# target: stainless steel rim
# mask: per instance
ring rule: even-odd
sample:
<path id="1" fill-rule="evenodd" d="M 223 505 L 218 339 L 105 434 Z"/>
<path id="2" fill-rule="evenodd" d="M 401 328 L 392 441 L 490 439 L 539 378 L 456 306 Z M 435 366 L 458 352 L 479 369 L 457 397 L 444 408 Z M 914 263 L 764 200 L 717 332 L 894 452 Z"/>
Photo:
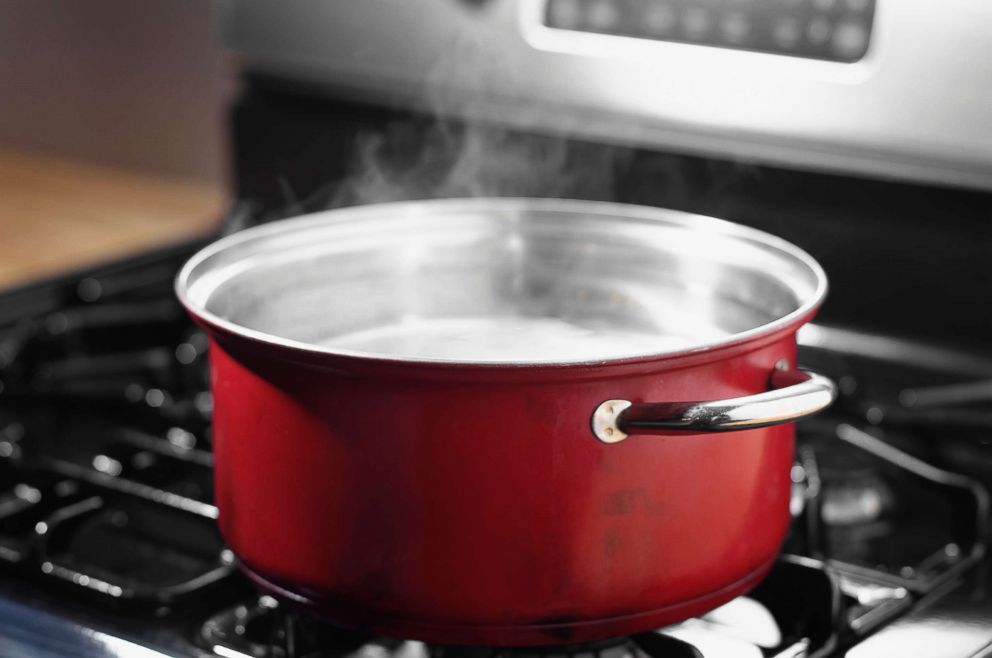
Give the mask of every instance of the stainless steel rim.
<path id="1" fill-rule="evenodd" d="M 247 229 L 220 239 L 195 253 L 181 269 L 175 280 L 175 293 L 183 305 L 196 317 L 231 334 L 270 346 L 314 355 L 344 357 L 381 362 L 414 363 L 474 367 L 514 367 L 585 366 L 662 359 L 678 355 L 711 351 L 760 338 L 775 333 L 809 315 L 820 305 L 827 292 L 827 279 L 822 267 L 807 253 L 787 241 L 762 231 L 716 218 L 660 208 L 619 203 L 576 200 L 517 198 L 478 198 L 411 201 L 367 205 L 324 211 Z M 725 237 L 738 238 L 776 250 L 807 268 L 815 278 L 816 288 L 796 309 L 768 323 L 689 349 L 637 354 L 610 359 L 570 360 L 555 362 L 507 361 L 498 363 L 423 357 L 403 357 L 321 346 L 280 336 L 246 327 L 216 315 L 190 298 L 189 289 L 194 270 L 212 256 L 250 241 L 332 223 L 351 223 L 386 213 L 406 212 L 416 215 L 434 212 L 450 212 L 455 210 L 464 212 L 499 211 L 558 211 L 610 217 L 618 220 L 659 221 L 688 228 L 710 231 Z"/>

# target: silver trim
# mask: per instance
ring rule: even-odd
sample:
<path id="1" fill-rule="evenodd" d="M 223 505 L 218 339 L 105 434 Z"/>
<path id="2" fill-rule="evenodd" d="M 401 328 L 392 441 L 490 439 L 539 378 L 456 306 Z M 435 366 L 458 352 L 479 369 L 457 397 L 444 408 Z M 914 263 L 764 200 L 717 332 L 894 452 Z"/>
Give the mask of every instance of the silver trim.
<path id="1" fill-rule="evenodd" d="M 478 367 L 571 366 L 604 365 L 709 351 L 749 341 L 774 333 L 806 316 L 819 306 L 827 292 L 827 279 L 822 267 L 808 254 L 791 243 L 767 233 L 720 219 L 672 210 L 638 205 L 577 200 L 510 198 L 478 198 L 474 199 L 452 199 L 374 204 L 326 211 L 247 229 L 220 239 L 193 255 L 180 270 L 175 282 L 175 294 L 191 314 L 230 333 L 272 346 L 310 354 L 357 358 L 381 362 L 457 365 Z M 507 213 L 527 211 L 565 212 L 588 216 L 596 215 L 623 220 L 660 222 L 712 233 L 753 243 L 777 252 L 806 268 L 816 283 L 814 291 L 796 309 L 772 322 L 684 351 L 666 351 L 654 353 L 635 353 L 605 360 L 521 361 L 477 362 L 454 359 L 393 356 L 347 349 L 325 347 L 278 336 L 239 325 L 208 311 L 205 302 L 218 285 L 249 266 L 245 259 L 228 265 L 221 272 L 211 271 L 205 263 L 222 252 L 269 239 L 334 224 L 357 223 L 385 214 L 478 213 L 494 212 Z M 189 293 L 195 282 L 206 275 L 195 271 L 203 266 L 212 277 L 208 286 L 202 282 L 195 298 Z"/>
<path id="2" fill-rule="evenodd" d="M 172 639 L 148 629 L 142 629 L 136 634 L 120 632 L 120 629 L 107 629 L 95 627 L 77 611 L 71 611 L 47 604 L 41 597 L 18 599 L 8 598 L 6 594 L 0 594 L 0 652 L 4 656 L 15 656 L 19 658 L 123 658 L 175 658 L 208 657 L 208 653 L 181 639 Z M 159 646 L 166 643 L 171 646 Z"/>

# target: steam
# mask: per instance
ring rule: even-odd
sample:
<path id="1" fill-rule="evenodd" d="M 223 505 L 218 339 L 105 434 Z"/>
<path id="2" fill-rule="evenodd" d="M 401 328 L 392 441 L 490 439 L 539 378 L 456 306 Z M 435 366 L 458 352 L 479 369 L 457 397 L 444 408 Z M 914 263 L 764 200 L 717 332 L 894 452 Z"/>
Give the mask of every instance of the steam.
<path id="1" fill-rule="evenodd" d="M 505 99 L 494 98 L 490 89 L 500 80 L 504 87 L 514 88 L 522 72 L 510 62 L 486 54 L 500 51 L 503 35 L 485 32 L 485 22 L 467 21 L 466 31 L 453 36 L 445 54 L 426 78 L 421 94 L 429 109 L 429 118 L 396 122 L 376 132 L 365 133 L 357 139 L 349 173 L 329 202 L 333 206 L 354 205 L 374 202 L 449 197 L 510 196 L 563 197 L 614 200 L 617 172 L 629 158 L 629 150 L 567 139 L 578 131 L 568 129 L 576 119 L 535 103 L 508 106 Z M 487 121 L 449 118 L 480 115 L 480 107 Z M 549 126 L 557 130 L 553 137 L 546 131 Z"/>
<path id="2" fill-rule="evenodd" d="M 434 119 L 428 122 L 418 121 L 390 125 L 384 132 L 365 134 L 358 139 L 352 172 L 338 189 L 330 205 L 339 206 L 388 201 L 450 197 L 525 196 L 613 199 L 616 170 L 626 159 L 617 149 L 595 144 L 568 141 L 564 138 L 524 133 L 493 124 L 455 123 L 442 119 Z"/>

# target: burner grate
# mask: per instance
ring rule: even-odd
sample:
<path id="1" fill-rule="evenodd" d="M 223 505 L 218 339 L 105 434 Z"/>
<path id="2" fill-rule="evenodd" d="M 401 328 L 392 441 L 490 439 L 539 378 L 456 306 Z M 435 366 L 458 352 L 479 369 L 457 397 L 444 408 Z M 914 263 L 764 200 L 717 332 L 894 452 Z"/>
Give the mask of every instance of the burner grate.
<path id="1" fill-rule="evenodd" d="M 881 425 L 871 425 L 867 410 L 886 400 L 861 369 L 851 375 L 849 358 L 806 350 L 803 358 L 842 381 L 846 400 L 833 415 L 802 424 L 794 474 L 796 519 L 783 556 L 753 592 L 701 617 L 649 633 L 591 645 L 532 648 L 458 647 L 373 637 L 342 630 L 293 612 L 267 597 L 258 598 L 238 573 L 218 534 L 212 488 L 212 462 L 205 336 L 190 325 L 172 297 L 171 280 L 185 249 L 17 293 L 0 308 L 0 570 L 0 601 L 14 601 L 19 591 L 29 591 L 31 602 L 46 601 L 83 628 L 141 640 L 145 646 L 171 646 L 176 654 L 264 658 L 675 658 L 685 656 L 787 658 L 832 656 L 892 628 L 982 571 L 975 568 L 987 541 L 988 496 L 978 481 L 934 466 L 925 448 L 931 436 L 910 428 L 889 401 Z M 925 392 L 926 375 L 916 370 L 912 378 L 889 378 Z M 976 445 L 965 435 L 955 446 Z"/>
<path id="2" fill-rule="evenodd" d="M 840 592 L 836 582 L 822 563 L 797 556 L 783 556 L 751 595 L 736 600 L 704 616 L 649 633 L 586 644 L 519 648 L 437 645 L 364 636 L 336 628 L 286 611 L 272 598 L 264 596 L 249 603 L 238 604 L 213 616 L 201 627 L 200 642 L 217 655 L 258 658 L 312 658 L 330 656 L 337 658 L 702 658 L 781 657 L 802 655 L 807 657 L 824 656 L 837 645 L 837 633 L 841 625 Z"/>
<path id="3" fill-rule="evenodd" d="M 116 494 L 89 497 L 61 509 L 36 525 L 40 564 L 43 573 L 108 596 L 161 606 L 178 604 L 227 578 L 232 573 L 231 558 L 225 550 L 213 523 L 201 517 L 134 497 Z"/>

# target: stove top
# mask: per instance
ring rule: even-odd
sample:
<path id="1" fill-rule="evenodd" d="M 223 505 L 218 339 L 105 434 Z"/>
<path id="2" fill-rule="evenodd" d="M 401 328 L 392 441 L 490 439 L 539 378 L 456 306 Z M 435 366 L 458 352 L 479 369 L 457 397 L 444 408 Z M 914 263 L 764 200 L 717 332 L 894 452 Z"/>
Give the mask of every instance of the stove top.
<path id="1" fill-rule="evenodd" d="M 216 531 L 211 482 L 211 399 L 206 385 L 206 339 L 187 319 L 172 295 L 172 279 L 180 264 L 197 246 L 192 243 L 14 291 L 0 299 L 0 654 L 24 656 L 154 656 L 430 658 L 601 658 L 867 656 L 992 656 L 992 581 L 985 556 L 992 463 L 991 361 L 980 355 L 818 325 L 803 332 L 801 362 L 837 379 L 843 396 L 830 413 L 800 424 L 793 476 L 793 526 L 778 563 L 756 590 L 704 616 L 646 634 L 589 645 L 521 649 L 437 646 L 395 638 L 377 638 L 335 628 L 294 612 L 252 590 Z"/>

